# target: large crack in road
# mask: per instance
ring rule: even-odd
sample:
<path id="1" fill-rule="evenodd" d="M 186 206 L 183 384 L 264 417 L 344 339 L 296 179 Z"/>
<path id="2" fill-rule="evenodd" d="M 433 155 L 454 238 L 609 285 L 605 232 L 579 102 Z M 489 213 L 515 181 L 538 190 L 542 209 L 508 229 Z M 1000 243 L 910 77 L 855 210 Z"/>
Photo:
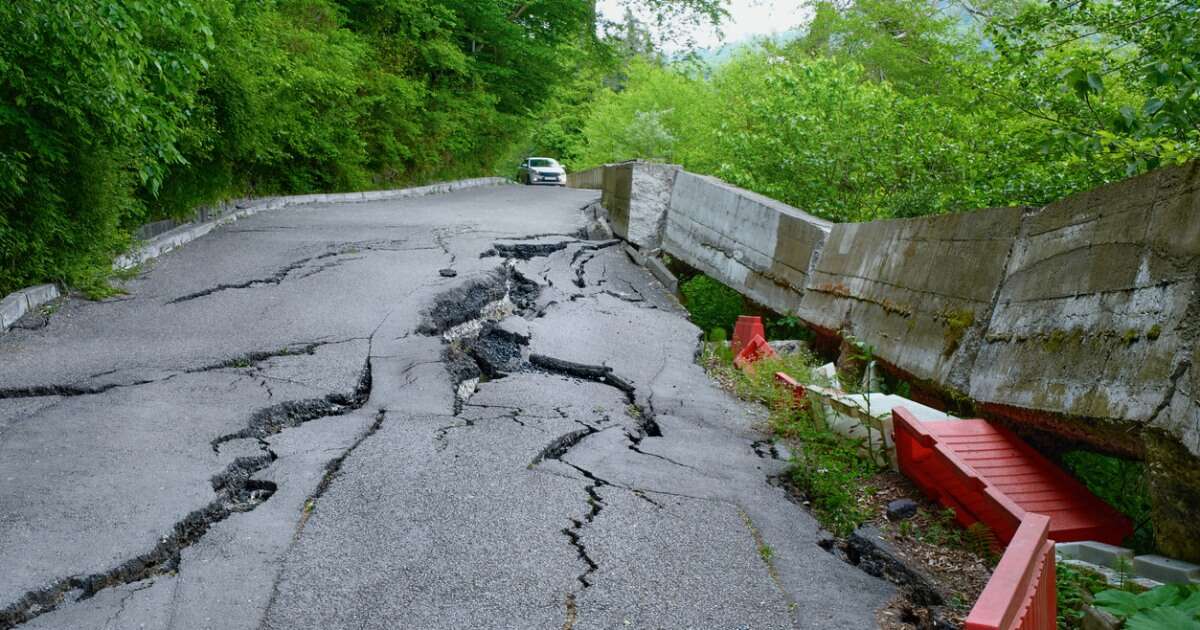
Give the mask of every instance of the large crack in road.
<path id="1" fill-rule="evenodd" d="M 590 629 L 617 627 L 794 628 L 865 627 L 891 591 L 821 551 L 816 523 L 767 480 L 784 466 L 753 426 L 756 413 L 719 390 L 695 363 L 698 334 L 669 294 L 591 222 L 590 192 L 512 189 L 285 214 L 263 213 L 173 253 L 131 285 L 129 299 L 95 306 L 70 301 L 44 328 L 0 340 L 15 361 L 0 368 L 0 476 L 0 507 L 12 506 L 13 519 L 0 518 L 0 563 L 15 568 L 0 578 L 1 628 L 431 628 L 506 627 Z M 12 523 L 56 523 L 40 540 Z M 764 544 L 776 550 L 769 563 L 758 556 Z M 83 478 L 78 490 L 59 482 Z"/>

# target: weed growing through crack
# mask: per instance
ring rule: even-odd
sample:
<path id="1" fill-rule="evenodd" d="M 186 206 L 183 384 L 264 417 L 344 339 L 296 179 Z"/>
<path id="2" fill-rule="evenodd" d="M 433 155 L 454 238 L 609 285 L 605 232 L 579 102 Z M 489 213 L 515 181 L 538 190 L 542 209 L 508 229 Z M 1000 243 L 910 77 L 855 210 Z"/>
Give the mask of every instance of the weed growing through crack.
<path id="1" fill-rule="evenodd" d="M 773 551 L 772 547 L 768 544 L 764 544 L 759 545 L 758 551 L 760 556 L 764 562 L 770 562 L 773 556 Z"/>

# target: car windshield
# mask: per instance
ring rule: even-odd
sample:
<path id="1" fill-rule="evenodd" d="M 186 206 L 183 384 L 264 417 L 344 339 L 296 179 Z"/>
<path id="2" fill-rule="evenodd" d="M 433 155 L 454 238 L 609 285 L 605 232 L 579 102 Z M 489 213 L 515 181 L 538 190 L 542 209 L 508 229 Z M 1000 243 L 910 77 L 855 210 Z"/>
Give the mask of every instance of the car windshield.
<path id="1" fill-rule="evenodd" d="M 554 160 L 548 159 L 530 159 L 528 164 L 532 167 L 554 167 L 558 165 Z"/>

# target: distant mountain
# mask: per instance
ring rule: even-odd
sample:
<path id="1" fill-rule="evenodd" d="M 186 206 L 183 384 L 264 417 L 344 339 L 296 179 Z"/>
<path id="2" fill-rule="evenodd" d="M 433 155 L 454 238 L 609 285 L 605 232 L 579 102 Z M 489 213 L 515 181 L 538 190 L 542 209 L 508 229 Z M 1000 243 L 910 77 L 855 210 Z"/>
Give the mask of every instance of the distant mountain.
<path id="1" fill-rule="evenodd" d="M 802 37 L 805 32 L 801 29 L 793 29 L 779 33 L 767 35 L 758 35 L 727 43 L 719 47 L 714 48 L 700 49 L 692 52 L 690 56 L 692 56 L 711 68 L 715 68 L 728 62 L 741 51 L 755 48 L 767 43 L 783 45 Z"/>

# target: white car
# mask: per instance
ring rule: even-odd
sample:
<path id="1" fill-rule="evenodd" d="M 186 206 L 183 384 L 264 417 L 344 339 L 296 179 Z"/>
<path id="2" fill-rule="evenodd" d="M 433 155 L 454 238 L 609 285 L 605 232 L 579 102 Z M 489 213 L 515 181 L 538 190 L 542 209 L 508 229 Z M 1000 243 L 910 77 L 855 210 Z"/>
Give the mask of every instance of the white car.
<path id="1" fill-rule="evenodd" d="M 517 177 L 518 181 L 527 185 L 552 185 L 565 186 L 567 182 L 564 168 L 555 159 L 539 157 L 531 157 L 526 159 L 521 163 Z"/>

